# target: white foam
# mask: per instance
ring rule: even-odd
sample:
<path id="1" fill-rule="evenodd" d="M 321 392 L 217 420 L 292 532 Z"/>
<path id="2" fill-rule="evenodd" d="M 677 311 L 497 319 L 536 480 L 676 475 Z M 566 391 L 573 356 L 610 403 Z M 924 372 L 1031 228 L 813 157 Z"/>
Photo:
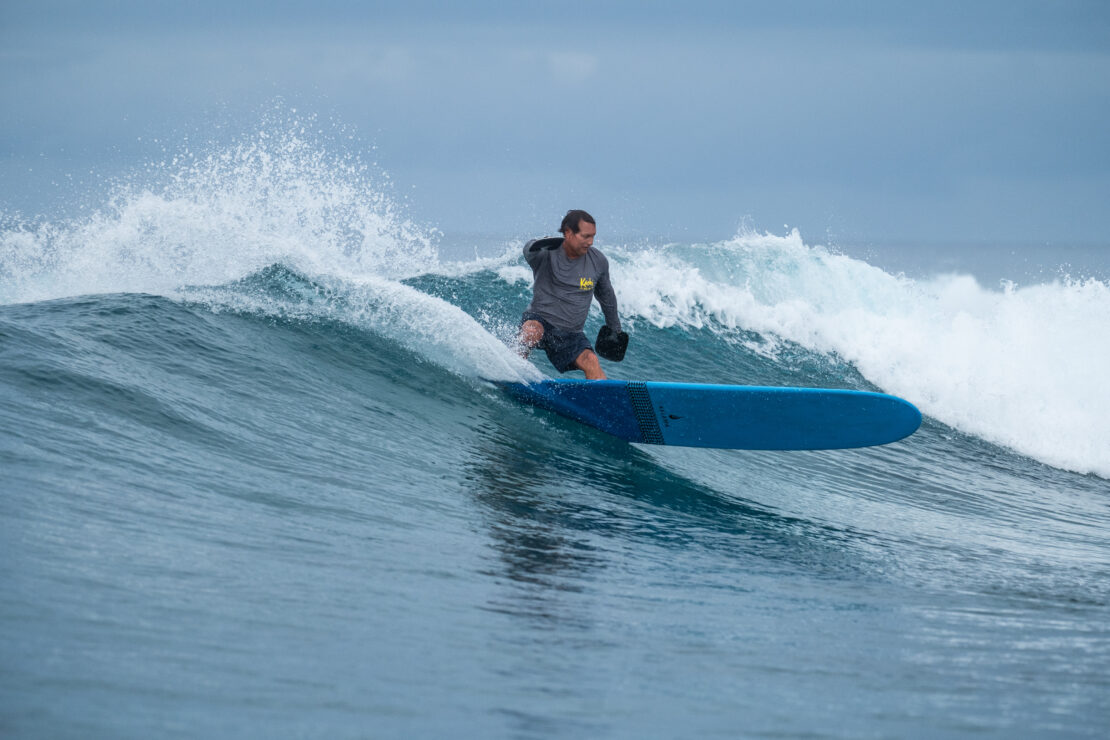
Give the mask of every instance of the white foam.
<path id="1" fill-rule="evenodd" d="M 674 246 L 644 252 L 609 251 L 622 313 L 638 316 L 658 326 L 741 328 L 774 335 L 822 353 L 834 353 L 854 364 L 869 381 L 918 405 L 923 412 L 951 426 L 1064 469 L 1110 477 L 1110 387 L 1105 380 L 1110 357 L 1110 287 L 1094 279 L 988 290 L 968 276 L 952 275 L 921 282 L 889 274 L 862 261 L 805 245 L 796 231 L 783 237 L 743 233 L 727 242 L 699 247 Z"/>

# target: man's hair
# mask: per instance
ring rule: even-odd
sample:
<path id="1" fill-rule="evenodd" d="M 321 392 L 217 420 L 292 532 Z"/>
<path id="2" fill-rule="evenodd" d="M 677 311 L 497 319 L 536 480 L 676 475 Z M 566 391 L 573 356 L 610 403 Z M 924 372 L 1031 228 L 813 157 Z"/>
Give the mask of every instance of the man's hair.
<path id="1" fill-rule="evenodd" d="M 562 221 L 559 231 L 565 235 L 568 229 L 572 231 L 576 234 L 580 232 L 580 225 L 582 221 L 592 224 L 596 226 L 596 222 L 590 214 L 583 210 L 569 210 L 566 214 Z"/>

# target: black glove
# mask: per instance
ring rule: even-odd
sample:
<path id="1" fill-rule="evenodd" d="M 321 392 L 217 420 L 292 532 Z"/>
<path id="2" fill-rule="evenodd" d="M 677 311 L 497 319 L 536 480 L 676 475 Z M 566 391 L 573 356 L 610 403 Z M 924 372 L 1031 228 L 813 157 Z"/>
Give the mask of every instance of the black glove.
<path id="1" fill-rule="evenodd" d="M 608 325 L 603 325 L 599 331 L 595 344 L 596 352 L 603 358 L 610 361 L 619 362 L 623 360 L 628 345 L 629 337 L 627 333 L 623 331 L 615 334 Z"/>

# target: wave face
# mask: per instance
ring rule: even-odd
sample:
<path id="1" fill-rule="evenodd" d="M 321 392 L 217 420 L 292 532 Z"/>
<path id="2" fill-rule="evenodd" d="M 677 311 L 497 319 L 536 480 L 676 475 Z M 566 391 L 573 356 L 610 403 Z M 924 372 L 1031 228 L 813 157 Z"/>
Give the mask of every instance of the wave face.
<path id="1" fill-rule="evenodd" d="M 1109 398 L 1101 379 L 1110 358 L 1110 285 L 1093 279 L 987 288 L 960 274 L 913 280 L 788 236 L 743 232 L 718 244 L 604 244 L 631 342 L 626 362 L 606 368 L 623 378 L 882 389 L 912 400 L 928 417 L 919 433 L 890 447 L 827 453 L 749 453 L 632 446 L 506 399 L 481 378 L 533 380 L 552 373 L 541 353 L 524 362 L 509 348 L 531 284 L 513 239 L 476 246 L 485 256 L 455 262 L 439 257 L 440 234 L 407 221 L 382 178 L 356 160 L 329 155 L 290 127 L 236 147 L 156 165 L 158 185 L 122 183 L 104 207 L 74 220 L 5 221 L 0 236 L 0 592 L 3 626 L 0 723 L 17 734 L 251 733 L 293 726 L 336 734 L 446 734 L 461 725 L 498 735 L 810 734 L 841 726 L 845 735 L 1027 731 L 1084 735 L 1104 729 L 1110 644 Z"/>

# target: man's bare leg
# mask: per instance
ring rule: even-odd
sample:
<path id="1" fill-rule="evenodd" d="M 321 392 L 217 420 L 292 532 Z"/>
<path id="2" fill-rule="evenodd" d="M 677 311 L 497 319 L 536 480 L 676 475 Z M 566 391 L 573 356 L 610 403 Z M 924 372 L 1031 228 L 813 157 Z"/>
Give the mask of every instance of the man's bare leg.
<path id="1" fill-rule="evenodd" d="M 518 351 L 523 358 L 527 359 L 530 351 L 542 341 L 544 330 L 543 325 L 538 321 L 530 320 L 523 323 L 518 336 L 518 341 L 519 347 Z"/>
<path id="2" fill-rule="evenodd" d="M 595 380 L 606 379 L 607 377 L 600 365 L 597 355 L 592 350 L 585 350 L 576 358 L 575 363 L 577 367 L 585 372 L 586 379 L 591 380 Z"/>

